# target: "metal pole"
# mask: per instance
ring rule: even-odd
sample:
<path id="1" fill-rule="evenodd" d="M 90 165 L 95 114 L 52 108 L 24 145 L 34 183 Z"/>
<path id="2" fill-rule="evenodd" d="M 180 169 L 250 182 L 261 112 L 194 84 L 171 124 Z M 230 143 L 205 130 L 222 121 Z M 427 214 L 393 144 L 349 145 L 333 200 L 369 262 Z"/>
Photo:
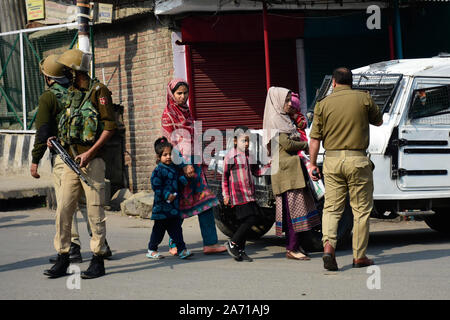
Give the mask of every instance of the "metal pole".
<path id="1" fill-rule="evenodd" d="M 90 31 L 90 35 L 91 51 L 92 55 L 91 64 L 91 77 L 94 78 L 95 78 L 95 56 L 94 51 L 95 53 L 94 40 L 94 33 L 93 26 L 91 23 L 89 27 Z"/>
<path id="2" fill-rule="evenodd" d="M 26 95 L 25 76 L 24 55 L 23 37 L 23 33 L 20 33 L 20 47 L 21 67 L 21 74 L 22 94 L 23 114 L 23 120 L 22 129 L 26 129 L 27 118 L 26 101 Z"/>
<path id="3" fill-rule="evenodd" d="M 94 2 L 90 1 L 90 10 L 89 29 L 89 33 L 91 48 L 92 59 L 91 60 L 91 77 L 95 79 L 95 55 L 94 36 Z"/>
<path id="4" fill-rule="evenodd" d="M 271 85 L 270 76 L 270 65 L 269 44 L 268 27 L 267 10 L 267 6 L 266 1 L 263 1 L 263 17 L 264 35 L 264 39 L 265 59 L 266 81 L 266 85 L 268 91 Z"/>
<path id="5" fill-rule="evenodd" d="M 89 37 L 89 26 L 88 21 L 89 23 L 90 14 L 89 16 L 90 5 L 88 0 L 77 0 L 78 14 L 77 13 L 78 31 L 78 35 L 79 49 L 84 52 L 88 53 L 90 52 Z"/>
<path id="6" fill-rule="evenodd" d="M 396 47 L 397 59 L 403 59 L 402 39 L 401 28 L 400 14 L 399 5 L 399 0 L 395 0 L 394 4 L 395 16 L 395 27 Z"/>
<path id="7" fill-rule="evenodd" d="M 395 45 L 393 29 L 393 25 L 392 27 L 391 23 L 388 27 L 389 35 L 389 40 L 390 56 L 390 60 L 394 60 L 395 58 L 395 48 L 394 50 Z"/>

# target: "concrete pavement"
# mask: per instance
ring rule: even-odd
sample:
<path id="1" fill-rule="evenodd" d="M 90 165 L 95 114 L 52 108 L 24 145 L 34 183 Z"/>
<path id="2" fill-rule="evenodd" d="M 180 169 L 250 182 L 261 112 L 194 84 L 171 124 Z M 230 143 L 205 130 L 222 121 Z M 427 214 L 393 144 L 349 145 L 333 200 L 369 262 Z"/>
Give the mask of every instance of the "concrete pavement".
<path id="1" fill-rule="evenodd" d="M 374 221 L 371 226 L 369 256 L 374 258 L 378 267 L 368 274 L 368 268 L 352 269 L 351 247 L 337 252 L 337 260 L 340 268 L 339 272 L 328 272 L 323 269 L 321 253 L 313 253 L 311 261 L 294 261 L 285 259 L 284 240 L 275 237 L 273 228 L 263 239 L 247 244 L 247 252 L 255 260 L 251 263 L 234 261 L 226 253 L 207 256 L 203 254 L 200 232 L 196 217 L 185 220 L 183 227 L 186 246 L 196 254 L 186 261 L 167 255 L 167 235 L 159 250 L 167 257 L 161 260 L 150 260 L 144 257 L 153 222 L 109 212 L 107 216 L 107 239 L 113 251 L 113 260 L 105 261 L 106 276 L 91 280 L 81 280 L 80 289 L 76 289 L 74 278 L 49 279 L 41 273 L 52 265 L 47 260 L 55 254 L 52 243 L 54 232 L 54 212 L 45 208 L 0 212 L 0 299 L 192 299 L 196 300 L 213 299 L 235 300 L 248 299 L 274 300 L 335 299 L 450 299 L 450 238 L 431 230 L 422 222 L 402 222 L 398 223 Z M 83 262 L 77 266 L 82 271 L 88 268 L 90 256 L 88 237 L 84 222 L 80 222 Z M 228 239 L 219 231 L 220 243 Z M 67 285 L 68 280 L 73 280 L 71 285 Z"/>

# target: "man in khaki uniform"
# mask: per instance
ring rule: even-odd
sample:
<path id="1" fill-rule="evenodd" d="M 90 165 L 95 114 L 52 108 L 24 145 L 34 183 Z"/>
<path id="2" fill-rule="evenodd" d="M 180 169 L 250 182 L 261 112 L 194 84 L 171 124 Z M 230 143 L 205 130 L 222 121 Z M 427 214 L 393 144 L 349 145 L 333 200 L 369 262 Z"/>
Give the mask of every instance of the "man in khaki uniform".
<path id="1" fill-rule="evenodd" d="M 104 262 L 103 258 L 105 254 L 106 219 L 103 206 L 105 199 L 105 164 L 101 156 L 101 149 L 114 133 L 116 126 L 112 104 L 111 92 L 102 84 L 90 78 L 87 73 L 89 69 L 90 56 L 77 49 L 71 49 L 62 54 L 57 61 L 67 67 L 66 73 L 72 82 L 69 91 L 68 103 L 62 113 L 58 128 L 58 139 L 69 154 L 79 163 L 81 170 L 90 183 L 91 187 L 86 184 L 65 164 L 61 164 L 62 160 L 57 156 L 55 166 L 61 165 L 65 168 L 62 173 L 60 193 L 56 215 L 56 234 L 54 240 L 54 246 L 58 254 L 58 259 L 55 265 L 43 273 L 52 278 L 64 276 L 70 263 L 69 256 L 72 218 L 82 191 L 85 192 L 89 223 L 92 231 L 90 246 L 94 255 L 87 270 L 80 276 L 85 279 L 97 278 L 105 274 Z M 50 147 L 50 141 L 46 143 Z"/>
<path id="2" fill-rule="evenodd" d="M 353 235 L 353 267 L 364 267 L 374 264 L 373 260 L 366 258 L 369 234 L 369 218 L 373 205 L 373 164 L 367 156 L 366 150 L 369 144 L 369 124 L 381 126 L 383 122 L 380 110 L 373 100 L 368 92 L 352 90 L 352 72 L 346 68 L 339 68 L 334 71 L 332 80 L 333 92 L 328 96 L 317 102 L 314 112 L 314 118 L 310 134 L 310 145 L 311 165 L 309 172 L 312 179 L 317 180 L 312 174 L 314 170 L 318 171 L 316 162 L 321 140 L 326 151 L 323 169 L 326 189 L 322 221 L 322 227 L 324 251 L 323 260 L 325 269 L 333 271 L 338 270 L 335 254 L 338 224 L 344 211 L 347 192 L 349 196 L 354 218 Z"/>

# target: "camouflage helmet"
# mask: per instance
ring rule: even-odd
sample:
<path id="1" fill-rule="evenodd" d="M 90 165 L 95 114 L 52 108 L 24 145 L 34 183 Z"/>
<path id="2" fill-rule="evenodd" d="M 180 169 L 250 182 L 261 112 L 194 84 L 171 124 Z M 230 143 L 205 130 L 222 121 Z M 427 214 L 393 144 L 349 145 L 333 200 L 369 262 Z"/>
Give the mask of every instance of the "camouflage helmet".
<path id="1" fill-rule="evenodd" d="M 57 62 L 57 60 L 59 56 L 55 54 L 51 54 L 53 55 L 50 55 L 46 58 L 41 60 L 40 63 L 40 71 L 46 76 L 53 78 L 61 78 L 65 77 L 63 72 L 64 66 L 61 64 Z"/>
<path id="2" fill-rule="evenodd" d="M 61 54 L 58 59 L 57 62 L 67 67 L 77 71 L 89 72 L 89 65 L 91 58 L 91 53 L 86 53 L 78 49 L 70 49 Z"/>

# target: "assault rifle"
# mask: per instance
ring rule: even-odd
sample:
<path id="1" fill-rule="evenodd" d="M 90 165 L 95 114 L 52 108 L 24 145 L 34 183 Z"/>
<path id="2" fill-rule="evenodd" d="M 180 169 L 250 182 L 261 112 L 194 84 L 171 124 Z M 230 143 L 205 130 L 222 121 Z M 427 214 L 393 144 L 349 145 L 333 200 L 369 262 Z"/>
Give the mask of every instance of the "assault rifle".
<path id="1" fill-rule="evenodd" d="M 81 171 L 79 166 L 70 156 L 67 152 L 56 139 L 55 139 L 50 140 L 50 141 L 54 149 L 58 155 L 59 155 L 66 165 L 78 175 L 82 181 L 86 183 L 89 187 L 93 187 L 88 181 L 84 175 Z"/>

